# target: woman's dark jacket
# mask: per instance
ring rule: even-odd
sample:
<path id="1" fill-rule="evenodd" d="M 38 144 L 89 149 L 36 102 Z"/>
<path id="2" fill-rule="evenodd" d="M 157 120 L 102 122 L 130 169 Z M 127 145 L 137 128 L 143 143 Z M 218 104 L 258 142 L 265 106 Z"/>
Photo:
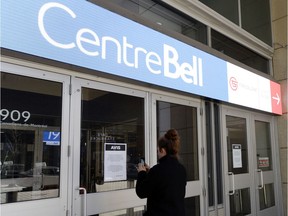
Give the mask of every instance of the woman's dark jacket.
<path id="1" fill-rule="evenodd" d="M 186 172 L 184 166 L 174 157 L 167 155 L 160 159 L 158 164 L 151 168 L 148 173 L 144 171 L 139 172 L 138 175 L 136 187 L 136 192 L 139 198 L 147 198 L 147 212 L 143 215 L 152 216 L 185 216 L 185 209 L 184 202 L 186 182 Z"/>

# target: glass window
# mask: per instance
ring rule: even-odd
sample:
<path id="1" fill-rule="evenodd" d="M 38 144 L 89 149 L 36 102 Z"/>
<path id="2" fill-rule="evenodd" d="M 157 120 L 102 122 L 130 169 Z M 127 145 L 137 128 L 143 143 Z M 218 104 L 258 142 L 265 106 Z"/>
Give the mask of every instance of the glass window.
<path id="1" fill-rule="evenodd" d="M 271 28 L 270 7 L 270 1 L 268 0 L 241 0 L 241 10 L 242 28 L 244 29 L 264 42 L 269 45 L 272 46 L 272 32 Z M 257 13 L 254 12 L 257 11 Z"/>
<path id="2" fill-rule="evenodd" d="M 269 66 L 269 60 L 252 51 L 227 37 L 214 30 L 211 30 L 211 36 L 212 48 L 213 48 L 238 61 L 248 66 L 264 73 L 269 74 L 270 71 Z"/>
<path id="3" fill-rule="evenodd" d="M 197 108 L 171 103 L 157 101 L 157 130 L 158 138 L 166 133 L 166 131 L 172 128 L 176 129 L 180 135 L 181 143 L 180 152 L 179 156 L 182 163 L 185 167 L 187 172 L 187 180 L 190 181 L 199 180 L 198 142 L 197 129 Z"/>
<path id="4" fill-rule="evenodd" d="M 238 0 L 199 0 L 203 3 L 220 14 L 236 24 L 239 25 L 239 15 L 238 4 Z"/>
<path id="5" fill-rule="evenodd" d="M 199 0 L 203 3 L 223 16 L 234 23 L 240 26 L 245 30 L 272 47 L 272 31 L 271 27 L 270 6 L 270 1 L 268 0 L 219 0 Z M 241 25 L 239 21 L 239 13 L 241 13 Z M 257 13 L 254 12 L 257 11 Z"/>
<path id="6" fill-rule="evenodd" d="M 179 153 L 181 163 L 185 166 L 187 174 L 187 180 L 192 181 L 199 180 L 199 168 L 198 147 L 197 124 L 197 108 L 166 102 L 157 101 L 157 130 L 158 138 L 162 136 L 171 128 L 173 128 L 177 130 L 179 134 L 181 143 L 180 148 L 180 155 Z M 197 216 L 201 215 L 200 210 L 200 199 L 199 195 L 194 197 L 185 197 L 185 207 L 186 215 L 193 215 Z"/>
<path id="7" fill-rule="evenodd" d="M 137 178 L 137 174 L 136 166 L 141 158 L 145 157 L 145 151 L 144 147 L 145 143 L 144 130 L 144 99 L 136 97 L 121 94 L 86 88 L 82 88 L 82 95 L 81 134 L 80 169 L 80 186 L 86 188 L 88 193 L 107 191 L 131 188 L 135 186 L 134 182 Z"/>
<path id="8" fill-rule="evenodd" d="M 193 197 L 185 198 L 185 215 L 187 216 L 191 216 L 191 215 L 195 216 L 199 216 L 201 215 L 200 204 L 200 197 L 198 196 Z"/>
<path id="9" fill-rule="evenodd" d="M 257 157 L 257 167 L 263 171 L 267 171 L 272 170 L 273 166 L 272 155 L 271 143 L 270 130 L 270 125 L 268 122 L 256 121 L 255 122 L 255 131 L 256 137 Z"/>
<path id="10" fill-rule="evenodd" d="M 182 34 L 188 37 L 198 41 L 204 44 L 207 44 L 207 30 L 206 26 L 198 21 L 175 9 L 165 4 L 161 5 L 154 1 L 146 0 L 130 0 L 126 1 L 120 0 L 113 0 L 111 2 L 129 10 L 130 11 L 137 14 L 142 17 L 155 23 L 156 23 L 165 29 L 171 30 Z"/>
<path id="11" fill-rule="evenodd" d="M 7 203 L 39 199 L 50 198 L 59 196 L 61 140 L 62 90 L 62 84 L 28 77 L 1 72 L 1 159 L 0 163 L 1 183 L 1 199 L 0 203 Z"/>
<path id="12" fill-rule="evenodd" d="M 260 210 L 261 210 L 275 206 L 275 201 L 274 188 L 274 184 L 272 183 L 270 184 L 265 184 L 263 188 L 259 190 L 259 196 L 260 206 Z"/>
<path id="13" fill-rule="evenodd" d="M 250 188 L 245 188 L 243 189 L 236 190 L 234 194 L 229 196 L 230 202 L 230 216 L 234 216 L 247 215 L 251 214 Z"/>
<path id="14" fill-rule="evenodd" d="M 240 174 L 247 173 L 249 172 L 248 167 L 248 153 L 247 138 L 246 123 L 246 119 L 238 117 L 228 116 L 226 116 L 227 139 L 228 163 L 228 170 L 229 172 L 233 172 L 235 174 Z"/>

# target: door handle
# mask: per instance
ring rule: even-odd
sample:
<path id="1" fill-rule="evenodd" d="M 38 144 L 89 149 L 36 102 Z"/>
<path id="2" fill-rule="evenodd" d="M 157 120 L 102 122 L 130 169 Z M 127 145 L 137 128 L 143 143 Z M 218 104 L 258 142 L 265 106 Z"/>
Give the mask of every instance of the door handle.
<path id="1" fill-rule="evenodd" d="M 231 174 L 232 178 L 232 191 L 233 192 L 229 191 L 229 195 L 234 195 L 235 193 L 235 180 L 234 173 L 232 172 L 228 172 L 229 177 Z"/>
<path id="2" fill-rule="evenodd" d="M 79 187 L 78 189 L 79 191 L 83 191 L 84 199 L 83 214 L 84 212 L 83 216 L 87 216 L 87 192 L 85 188 L 83 187 Z"/>
<path id="3" fill-rule="evenodd" d="M 41 177 L 41 185 L 40 190 L 43 190 L 44 188 L 44 173 L 42 172 L 40 173 Z"/>
<path id="4" fill-rule="evenodd" d="M 261 185 L 259 186 L 258 187 L 259 190 L 264 188 L 263 174 L 263 171 L 260 169 L 255 170 L 258 172 L 260 172 L 260 179 Z"/>

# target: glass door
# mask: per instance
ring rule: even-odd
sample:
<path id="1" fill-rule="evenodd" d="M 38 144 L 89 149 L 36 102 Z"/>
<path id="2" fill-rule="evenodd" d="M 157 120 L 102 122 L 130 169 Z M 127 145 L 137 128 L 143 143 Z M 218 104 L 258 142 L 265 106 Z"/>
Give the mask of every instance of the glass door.
<path id="1" fill-rule="evenodd" d="M 72 117 L 73 121 L 71 126 L 73 145 L 73 187 L 72 215 L 96 215 L 101 216 L 116 215 L 141 215 L 146 204 L 146 200 L 142 200 L 138 198 L 135 192 L 135 188 L 137 176 L 136 166 L 139 162 L 141 158 L 145 158 L 147 149 L 145 148 L 147 133 L 146 135 L 145 122 L 146 93 L 132 89 L 74 78 L 72 82 Z"/>
<path id="2" fill-rule="evenodd" d="M 204 208 L 203 196 L 202 192 L 204 187 L 204 182 L 200 171 L 203 170 L 201 152 L 202 144 L 201 130 L 200 105 L 200 101 L 192 101 L 191 98 L 178 98 L 170 96 L 152 94 L 152 103 L 153 107 L 152 116 L 153 121 L 152 126 L 151 154 L 151 165 L 156 164 L 157 160 L 156 151 L 157 153 L 157 146 L 156 144 L 159 137 L 164 135 L 166 131 L 172 128 L 176 129 L 180 136 L 181 143 L 180 150 L 180 154 L 179 154 L 181 163 L 185 166 L 187 174 L 187 181 L 185 201 L 186 211 L 186 215 L 192 215 L 199 216 L 204 214 L 203 210 Z"/>
<path id="3" fill-rule="evenodd" d="M 55 74 L 44 71 L 2 63 L 1 80 L 1 152 L 0 163 L 1 185 L 1 213 L 4 215 L 21 215 L 25 216 L 38 215 L 46 216 L 55 215 L 66 215 L 67 211 L 67 176 L 68 158 L 67 154 L 68 140 L 68 130 L 67 130 L 69 111 L 68 103 L 69 97 L 68 91 L 70 81 L 70 77 Z"/>
<path id="4" fill-rule="evenodd" d="M 225 126 L 223 129 L 225 136 L 226 146 L 224 143 L 224 153 L 226 161 L 225 165 L 226 177 L 226 181 L 230 184 L 226 184 L 226 192 L 228 192 L 229 207 L 230 211 L 229 212 L 231 216 L 235 215 L 252 215 L 252 205 L 251 200 L 253 196 L 253 186 L 252 188 L 253 177 L 252 179 L 253 172 L 250 167 L 251 163 L 249 156 L 252 152 L 251 143 L 249 142 L 250 130 L 248 130 L 248 117 L 244 114 L 240 113 L 236 113 L 230 110 L 229 109 L 224 116 L 223 122 Z"/>
<path id="5" fill-rule="evenodd" d="M 275 145 L 272 145 L 272 131 L 271 120 L 267 117 L 224 107 L 222 110 L 223 139 L 224 159 L 225 181 L 226 209 L 226 213 L 232 216 L 245 215 L 277 215 L 275 196 L 275 189 L 276 175 L 274 171 Z"/>
<path id="6" fill-rule="evenodd" d="M 257 188 L 256 193 L 257 215 L 265 216 L 278 215 L 277 209 L 275 192 L 277 187 L 276 180 L 275 164 L 276 160 L 274 159 L 275 151 L 273 147 L 275 144 L 272 139 L 273 135 L 273 127 L 272 118 L 266 116 L 256 115 L 253 119 L 253 128 L 255 128 L 254 141 L 256 149 L 255 165 L 256 171 L 256 175 L 255 182 Z"/>

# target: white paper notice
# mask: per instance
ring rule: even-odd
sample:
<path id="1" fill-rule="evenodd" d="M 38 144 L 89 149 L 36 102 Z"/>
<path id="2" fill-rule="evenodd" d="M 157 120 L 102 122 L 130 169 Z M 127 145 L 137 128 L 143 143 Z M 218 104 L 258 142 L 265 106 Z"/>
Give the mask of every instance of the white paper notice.
<path id="1" fill-rule="evenodd" d="M 242 159 L 241 144 L 232 144 L 232 148 L 233 164 L 233 168 L 242 168 Z"/>
<path id="2" fill-rule="evenodd" d="M 110 181 L 116 181 L 125 180 L 127 179 L 126 156 L 126 144 L 124 143 L 105 143 L 104 162 L 104 180 L 105 182 Z"/>

